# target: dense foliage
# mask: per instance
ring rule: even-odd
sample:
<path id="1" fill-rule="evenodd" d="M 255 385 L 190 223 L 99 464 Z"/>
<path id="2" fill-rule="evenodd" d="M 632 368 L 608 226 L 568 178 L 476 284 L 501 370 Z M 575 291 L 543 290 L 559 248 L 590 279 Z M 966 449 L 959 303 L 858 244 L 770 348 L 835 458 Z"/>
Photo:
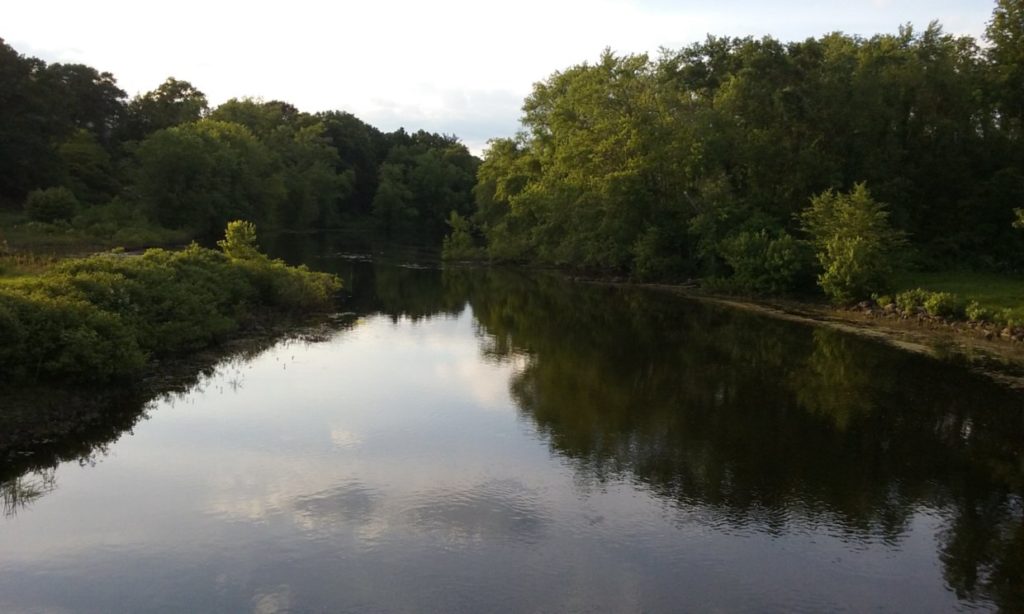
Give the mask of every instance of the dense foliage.
<path id="1" fill-rule="evenodd" d="M 471 194 L 479 161 L 453 136 L 399 130 L 386 134 L 345 112 L 306 113 L 285 102 L 234 98 L 212 110 L 205 95 L 189 82 L 170 77 L 154 90 L 128 100 L 113 76 L 83 65 L 48 64 L 36 58 L 22 56 L 0 39 L 0 208 L 21 209 L 31 191 L 57 188 L 69 190 L 81 204 L 76 216 L 34 216 L 40 222 L 69 221 L 76 231 L 111 241 L 118 231 L 128 238 L 207 237 L 239 216 L 259 223 L 261 228 L 299 230 L 334 228 L 352 223 L 402 241 L 440 245 L 450 213 L 470 214 L 473 201 Z M 116 218 L 117 230 L 96 226 L 97 217 L 108 223 Z"/>
<path id="2" fill-rule="evenodd" d="M 25 206 L 26 215 L 33 221 L 48 223 L 70 220 L 75 214 L 79 206 L 79 202 L 72 191 L 63 187 L 57 187 L 43 190 L 35 190 L 29 193 L 26 199 Z"/>
<path id="3" fill-rule="evenodd" d="M 153 249 L 138 257 L 112 253 L 64 261 L 41 275 L 5 282 L 0 288 L 0 372 L 6 380 L 63 378 L 97 380 L 132 375 L 145 365 L 147 358 L 197 349 L 218 341 L 239 328 L 260 310 L 303 311 L 327 307 L 341 284 L 335 276 L 287 266 L 260 253 L 255 247 L 255 231 L 250 224 L 239 222 L 230 224 L 220 252 L 195 245 L 178 252 Z"/>
<path id="4" fill-rule="evenodd" d="M 839 194 L 829 191 L 812 198 L 810 207 L 801 214 L 805 230 L 816 250 L 818 262 L 822 271 L 818 277 L 819 285 L 829 297 L 838 302 L 848 302 L 868 295 L 875 291 L 891 289 L 891 275 L 895 272 L 895 251 L 903 245 L 903 235 L 892 229 L 888 219 L 888 213 L 882 205 L 874 201 L 864 184 L 857 184 L 849 194 Z"/>
<path id="5" fill-rule="evenodd" d="M 523 131 L 514 138 L 493 140 L 479 171 L 472 222 L 491 259 L 534 262 L 629 273 L 640 278 L 726 278 L 753 291 L 777 291 L 800 283 L 799 256 L 814 267 L 814 251 L 799 255 L 792 240 L 816 240 L 821 281 L 832 296 L 847 299 L 873 288 L 897 260 L 910 258 L 937 266 L 953 263 L 1001 270 L 1024 267 L 1024 237 L 1013 226 L 1014 210 L 1024 204 L 1024 132 L 1022 128 L 1024 17 L 1023 0 L 999 0 L 983 46 L 972 38 L 947 34 L 936 22 L 919 32 L 906 25 L 896 33 L 865 38 L 838 33 L 787 44 L 772 38 L 713 38 L 660 56 L 603 54 L 597 63 L 574 66 L 537 84 L 524 104 Z M 803 231 L 803 210 L 831 207 L 860 197 L 863 183 L 889 213 L 889 223 L 862 225 L 848 237 L 828 245 Z M 903 233 L 911 238 L 910 254 L 892 254 Z M 876 219 L 881 207 L 864 213 Z M 856 253 L 841 258 L 837 250 Z"/>

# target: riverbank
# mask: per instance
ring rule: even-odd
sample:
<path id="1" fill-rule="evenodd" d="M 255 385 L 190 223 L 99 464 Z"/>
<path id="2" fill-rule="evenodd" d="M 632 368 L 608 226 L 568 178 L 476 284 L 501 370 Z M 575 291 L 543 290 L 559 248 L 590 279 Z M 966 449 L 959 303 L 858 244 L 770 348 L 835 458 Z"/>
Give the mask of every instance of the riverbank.
<path id="1" fill-rule="evenodd" d="M 690 299 L 763 314 L 771 317 L 818 326 L 823 326 L 879 341 L 908 351 L 958 363 L 1012 388 L 1024 391 L 1024 327 L 1013 323 L 963 320 L 932 315 L 920 306 L 901 308 L 892 303 L 882 306 L 874 301 L 864 301 L 848 308 L 837 307 L 822 300 L 737 295 L 718 293 L 702 288 L 697 280 L 676 284 L 636 282 L 624 277 L 607 277 L 555 268 L 526 266 L 530 269 L 542 270 L 575 282 L 614 286 L 639 287 L 674 293 Z M 999 300 L 1005 298 L 1005 288 L 1003 293 L 982 297 L 983 306 L 999 305 Z M 933 276 L 929 281 L 928 286 L 939 286 L 935 292 L 942 292 L 941 281 L 947 278 Z M 461 266 L 479 266 L 471 261 L 464 261 Z M 920 278 L 906 277 L 902 282 L 910 283 Z M 963 286 L 962 279 L 958 279 L 958 289 Z M 966 299 L 974 301 L 975 296 L 967 295 Z"/>
<path id="2" fill-rule="evenodd" d="M 864 302 L 850 308 L 838 308 L 825 303 L 787 299 L 728 296 L 705 291 L 694 285 L 650 284 L 585 280 L 590 283 L 639 286 L 677 294 L 691 299 L 759 313 L 775 318 L 829 328 L 879 341 L 904 350 L 960 364 L 1014 389 L 1024 391 L 1024 335 L 1003 334 L 1000 325 L 951 320 L 919 313 L 909 318 L 897 311 L 884 309 L 871 302 Z"/>

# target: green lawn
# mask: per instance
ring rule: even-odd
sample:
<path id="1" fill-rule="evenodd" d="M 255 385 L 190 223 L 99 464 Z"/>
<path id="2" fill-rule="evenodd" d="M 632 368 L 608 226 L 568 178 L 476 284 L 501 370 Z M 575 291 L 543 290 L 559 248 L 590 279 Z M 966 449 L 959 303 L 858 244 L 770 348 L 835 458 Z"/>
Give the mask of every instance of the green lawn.
<path id="1" fill-rule="evenodd" d="M 896 281 L 896 293 L 916 288 L 920 288 L 934 292 L 946 292 L 955 294 L 968 302 L 975 301 L 983 307 L 994 310 L 1010 309 L 1015 310 L 1024 310 L 1024 277 L 990 273 L 957 272 L 918 272 L 902 274 Z"/>

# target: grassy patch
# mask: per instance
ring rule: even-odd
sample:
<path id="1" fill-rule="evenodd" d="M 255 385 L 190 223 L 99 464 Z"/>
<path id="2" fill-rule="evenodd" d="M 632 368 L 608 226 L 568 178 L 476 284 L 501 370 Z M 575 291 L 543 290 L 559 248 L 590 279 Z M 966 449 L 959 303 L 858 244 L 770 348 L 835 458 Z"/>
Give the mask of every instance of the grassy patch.
<path id="1" fill-rule="evenodd" d="M 946 292 L 955 294 L 968 301 L 976 301 L 982 306 L 993 309 L 1017 309 L 1024 308 L 1024 277 L 985 273 L 955 272 L 906 273 L 897 280 L 897 290 L 901 291 L 918 288 L 934 292 Z"/>
<path id="2" fill-rule="evenodd" d="M 109 253 L 84 258 L 62 260 L 39 274 L 7 277 L 0 285 L 0 379 L 9 381 L 58 380 L 96 381 L 134 376 L 154 357 L 197 350 L 223 340 L 262 312 L 303 312 L 328 307 L 341 283 L 336 277 L 270 259 L 251 248 L 241 252 L 226 243 L 224 252 L 192 246 L 176 253 L 154 248 L 140 257 Z"/>
<path id="3" fill-rule="evenodd" d="M 965 305 L 974 305 L 974 309 L 968 309 L 968 318 L 989 320 L 1001 323 L 1024 323 L 1024 277 L 991 273 L 953 272 L 917 272 L 904 274 L 896 280 L 897 293 L 905 293 L 919 288 L 932 293 L 946 293 L 955 297 Z M 978 318 L 971 317 L 972 312 L 980 314 Z"/>
<path id="4" fill-rule="evenodd" d="M 46 223 L 29 220 L 23 213 L 0 209 L 0 252 L 6 250 L 10 252 L 60 255 L 65 256 L 101 251 L 116 247 L 132 249 L 187 243 L 191 236 L 190 232 L 163 228 L 154 225 L 137 216 L 133 218 L 124 217 L 123 206 L 115 203 L 110 205 L 96 206 L 82 213 L 71 222 Z"/>
<path id="5" fill-rule="evenodd" d="M 4 253 L 0 250 L 0 284 L 20 277 L 42 274 L 59 260 L 52 256 L 29 253 Z"/>

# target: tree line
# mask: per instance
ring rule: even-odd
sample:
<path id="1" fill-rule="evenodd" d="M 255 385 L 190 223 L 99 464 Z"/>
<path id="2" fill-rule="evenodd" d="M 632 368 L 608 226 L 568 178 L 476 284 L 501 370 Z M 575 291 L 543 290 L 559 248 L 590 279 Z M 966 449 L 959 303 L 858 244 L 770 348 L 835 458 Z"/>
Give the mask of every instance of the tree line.
<path id="1" fill-rule="evenodd" d="M 379 231 L 392 240 L 437 243 L 447 230 L 446 220 L 452 211 L 467 215 L 472 212 L 472 191 L 479 162 L 455 136 L 401 130 L 385 133 L 344 111 L 307 113 L 286 102 L 236 97 L 212 109 L 205 95 L 189 82 L 170 77 L 154 90 L 129 99 L 112 74 L 81 64 L 46 63 L 38 58 L 23 56 L 0 39 L 0 207 L 15 209 L 23 206 L 37 223 L 72 223 L 100 233 L 107 227 L 149 224 L 199 237 L 221 230 L 230 219 L 248 219 L 264 229 L 322 229 L 354 224 Z"/>
<path id="2" fill-rule="evenodd" d="M 788 44 L 772 38 L 712 37 L 679 50 L 662 50 L 658 58 L 605 51 L 597 62 L 573 66 L 536 84 L 523 104 L 522 129 L 515 137 L 492 140 L 478 175 L 473 216 L 453 218 L 445 249 L 450 257 L 480 256 L 499 261 L 525 261 L 620 273 L 643 279 L 703 278 L 753 291 L 778 292 L 818 281 L 833 297 L 843 301 L 883 285 L 888 270 L 907 263 L 1019 271 L 1024 262 L 1024 241 L 1013 225 L 1024 197 L 1024 1 L 998 0 L 984 40 L 947 34 L 936 21 L 920 32 L 907 25 L 896 33 L 864 37 L 835 33 Z"/>

